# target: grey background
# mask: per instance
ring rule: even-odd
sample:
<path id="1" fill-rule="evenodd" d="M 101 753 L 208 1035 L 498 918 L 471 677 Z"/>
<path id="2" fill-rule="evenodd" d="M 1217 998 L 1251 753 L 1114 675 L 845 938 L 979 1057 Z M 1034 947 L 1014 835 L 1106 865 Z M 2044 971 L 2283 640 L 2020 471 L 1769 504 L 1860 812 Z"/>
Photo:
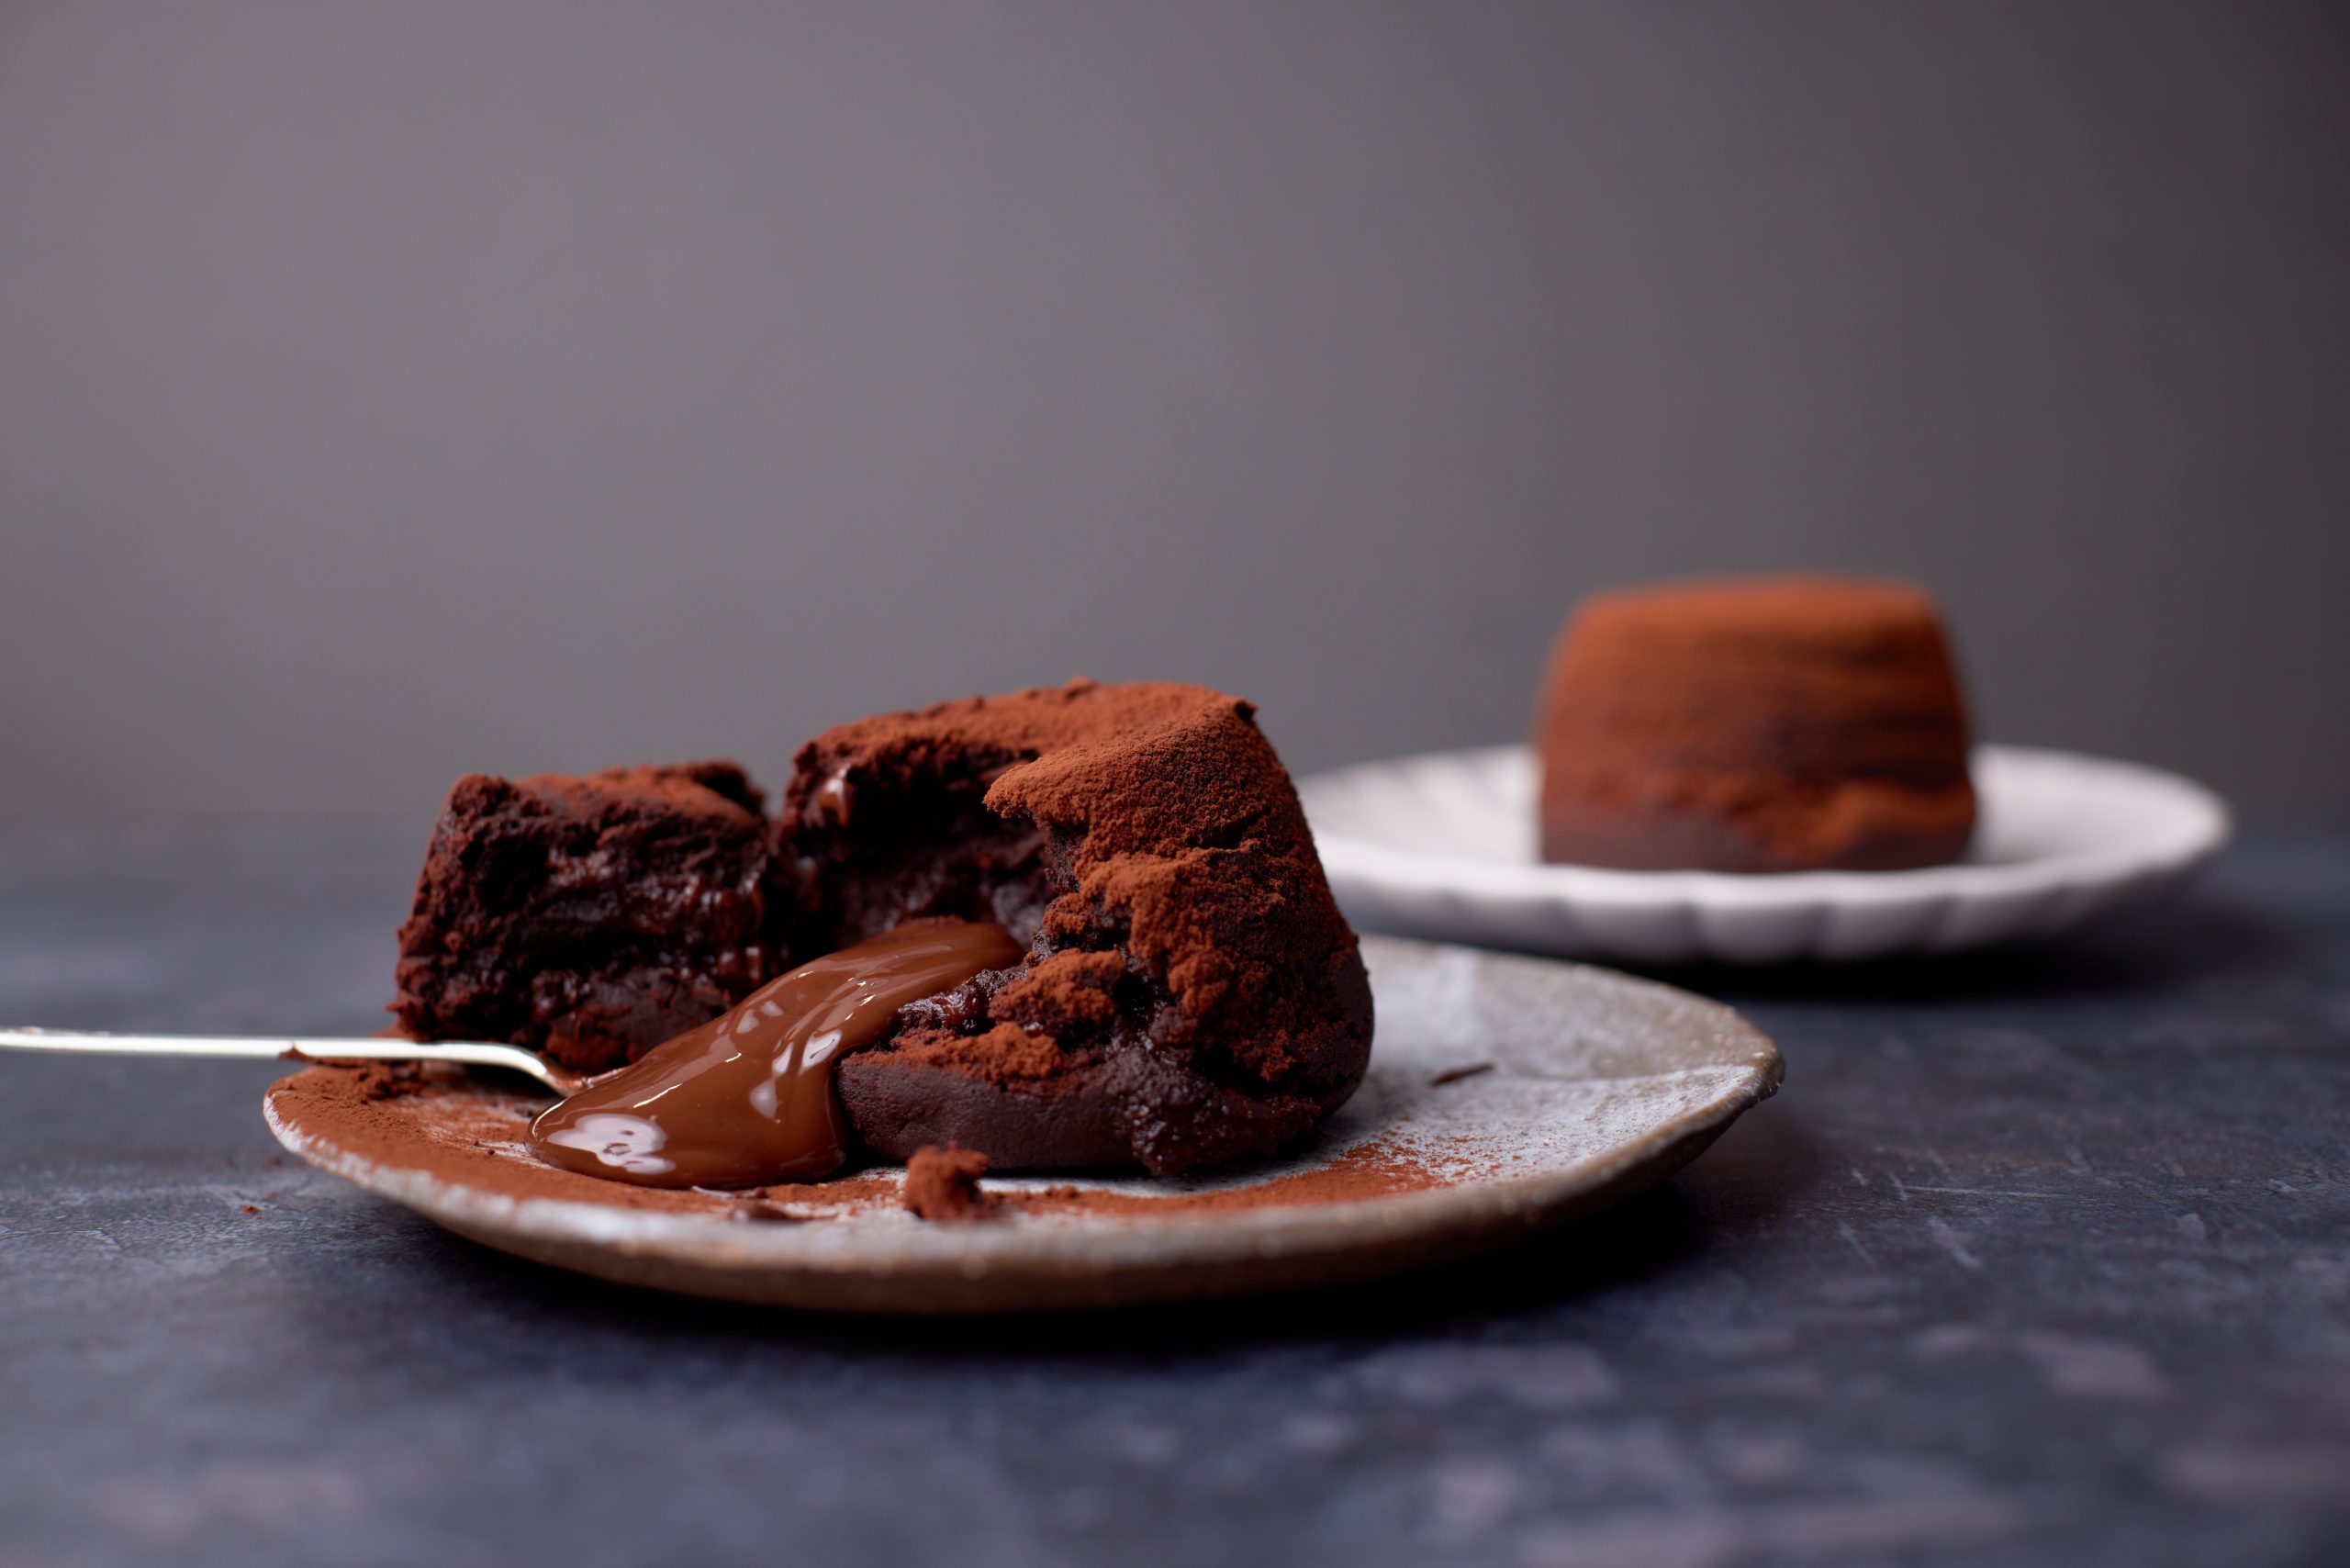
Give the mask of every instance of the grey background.
<path id="1" fill-rule="evenodd" d="M 940 696 L 1088 674 L 1193 678 L 1251 695 L 1299 767 L 1515 734 L 1557 618 L 1586 588 L 1649 576 L 1801 565 L 1914 574 L 1947 599 L 1991 736 L 2127 754 L 2200 773 L 2261 815 L 2350 813 L 2350 730 L 2336 716 L 2350 651 L 2350 10 L 2278 6 L 832 5 L 0 4 L 0 816 L 428 813 L 453 775 L 733 751 L 774 782 L 791 746 L 825 722 Z"/>

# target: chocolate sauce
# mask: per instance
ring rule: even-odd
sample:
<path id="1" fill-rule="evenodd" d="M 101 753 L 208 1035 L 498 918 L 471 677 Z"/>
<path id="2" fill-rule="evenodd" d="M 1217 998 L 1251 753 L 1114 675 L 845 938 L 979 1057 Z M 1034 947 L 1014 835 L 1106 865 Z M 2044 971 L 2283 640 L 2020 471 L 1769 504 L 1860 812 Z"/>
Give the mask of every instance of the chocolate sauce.
<path id="1" fill-rule="evenodd" d="M 532 1148 L 543 1159 L 584 1174 L 657 1187 L 744 1187 L 823 1176 L 846 1159 L 849 1131 L 831 1082 L 837 1059 L 882 1037 L 899 1008 L 1019 960 L 1023 949 L 998 925 L 933 918 L 914 922 L 803 965 L 754 993 L 734 1010 L 655 1048 L 540 1114 L 530 1130 Z"/>

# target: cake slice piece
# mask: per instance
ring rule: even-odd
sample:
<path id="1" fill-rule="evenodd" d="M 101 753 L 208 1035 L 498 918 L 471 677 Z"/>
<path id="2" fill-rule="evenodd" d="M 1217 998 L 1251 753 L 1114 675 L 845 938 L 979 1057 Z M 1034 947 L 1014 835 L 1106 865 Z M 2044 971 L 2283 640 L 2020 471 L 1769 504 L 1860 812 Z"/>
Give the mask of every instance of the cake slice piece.
<path id="1" fill-rule="evenodd" d="M 900 1010 L 894 1034 L 840 1060 L 834 1079 L 846 1115 L 869 1150 L 892 1160 L 951 1142 L 983 1153 L 996 1170 L 1134 1165 L 1165 1176 L 1275 1151 L 1311 1133 L 1357 1089 L 1370 1059 L 1373 1006 L 1357 939 L 1332 898 L 1291 779 L 1245 700 L 1192 685 L 1076 682 L 867 718 L 827 732 L 800 748 L 777 832 L 797 877 L 784 916 L 795 952 L 825 952 L 923 916 L 997 923 L 1028 949 L 1022 962 Z"/>
<path id="2" fill-rule="evenodd" d="M 661 1042 L 724 1012 L 781 970 L 766 936 L 766 887 L 772 858 L 761 793 L 736 763 L 707 762 L 615 769 L 583 777 L 541 775 L 513 780 L 477 774 L 458 780 L 442 810 L 400 942 L 394 1014 L 413 1037 L 485 1039 L 527 1046 L 576 1070 L 621 1066 Z"/>

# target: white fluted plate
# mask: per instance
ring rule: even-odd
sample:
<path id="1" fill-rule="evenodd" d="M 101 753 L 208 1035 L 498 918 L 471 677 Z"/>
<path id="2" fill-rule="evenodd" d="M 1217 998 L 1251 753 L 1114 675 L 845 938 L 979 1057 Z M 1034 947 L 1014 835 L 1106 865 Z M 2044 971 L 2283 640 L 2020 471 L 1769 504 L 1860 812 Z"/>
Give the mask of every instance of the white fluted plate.
<path id="1" fill-rule="evenodd" d="M 1964 862 L 1914 870 L 1766 875 L 1626 871 L 1541 863 L 1537 851 L 1537 762 L 1525 746 L 1504 746 L 1426 755 L 1350 767 L 1303 780 L 1300 789 L 1331 884 L 1351 920 L 1370 930 L 1633 963 L 1849 961 L 1914 952 L 1943 952 L 2054 936 L 2150 895 L 2216 853 L 2230 836 L 2230 812 L 2217 795 L 2186 778 L 2140 766 L 2045 749 L 1980 747 L 1972 761 L 1981 810 L 1974 846 Z"/>

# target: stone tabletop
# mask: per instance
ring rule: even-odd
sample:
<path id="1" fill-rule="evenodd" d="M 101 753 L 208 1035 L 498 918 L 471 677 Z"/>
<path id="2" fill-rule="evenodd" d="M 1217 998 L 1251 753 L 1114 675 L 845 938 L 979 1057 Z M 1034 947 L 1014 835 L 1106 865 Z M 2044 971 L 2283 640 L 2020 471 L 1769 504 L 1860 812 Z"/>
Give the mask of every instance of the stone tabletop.
<path id="1" fill-rule="evenodd" d="M 257 1110 L 270 1070 L 233 1063 L 0 1059 L 0 1564 L 901 1563 L 1346 1564 L 2309 1563 L 2350 1562 L 2350 835 L 2254 834 L 2187 895 L 2056 948 L 1851 969 L 1665 976 L 1744 1008 L 1785 1049 L 1788 1086 L 1663 1190 L 1485 1266 L 1342 1294 L 1057 1320 L 884 1322 L 804 1317 L 633 1294 L 507 1260 L 278 1157 Z M 0 841 L 0 1019 L 60 1026 L 329 1033 L 376 1027 L 416 847 L 410 833 L 319 831 Z"/>

